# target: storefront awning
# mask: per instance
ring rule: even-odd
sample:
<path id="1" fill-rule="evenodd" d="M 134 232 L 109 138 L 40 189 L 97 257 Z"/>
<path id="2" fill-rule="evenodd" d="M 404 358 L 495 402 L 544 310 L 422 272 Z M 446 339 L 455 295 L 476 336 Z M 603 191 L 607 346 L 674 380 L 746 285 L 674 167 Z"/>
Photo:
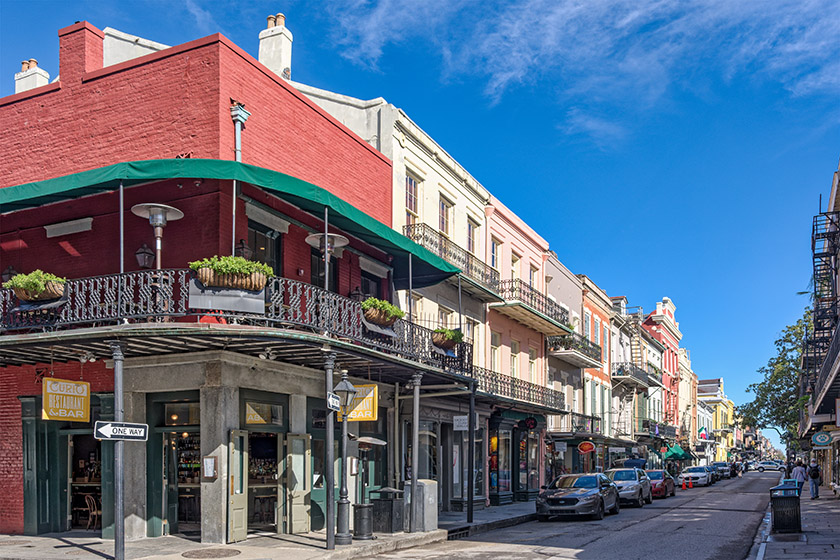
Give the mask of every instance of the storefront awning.
<path id="1" fill-rule="evenodd" d="M 689 460 L 693 458 L 691 454 L 687 453 L 679 444 L 674 444 L 663 455 L 662 453 L 662 458 L 666 460 Z"/>
<path id="2" fill-rule="evenodd" d="M 36 207 L 117 189 L 121 182 L 126 187 L 162 180 L 197 178 L 240 181 L 279 195 L 283 199 L 316 216 L 323 216 L 324 207 L 330 208 L 329 224 L 393 256 L 394 284 L 397 289 L 408 288 L 408 261 L 411 254 L 413 287 L 418 288 L 435 284 L 459 272 L 458 268 L 321 187 L 283 173 L 234 161 L 199 159 L 168 159 L 125 162 L 51 179 L 7 187 L 0 190 L 0 214 Z"/>

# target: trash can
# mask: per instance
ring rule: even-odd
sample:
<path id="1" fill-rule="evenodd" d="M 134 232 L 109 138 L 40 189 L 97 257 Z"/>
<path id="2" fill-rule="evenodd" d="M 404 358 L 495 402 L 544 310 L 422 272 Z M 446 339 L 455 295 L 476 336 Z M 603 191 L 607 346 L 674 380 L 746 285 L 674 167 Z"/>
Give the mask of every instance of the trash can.
<path id="1" fill-rule="evenodd" d="M 391 533 L 402 532 L 404 524 L 403 519 L 404 507 L 404 501 L 402 497 L 403 491 L 393 488 L 385 487 L 375 491 L 381 496 L 377 499 L 372 500 L 373 506 L 373 531 L 380 533 Z"/>
<path id="2" fill-rule="evenodd" d="M 772 531 L 779 533 L 792 533 L 801 532 L 801 515 L 800 506 L 799 489 L 796 484 L 786 483 L 770 488 L 771 496 L 772 524 Z"/>

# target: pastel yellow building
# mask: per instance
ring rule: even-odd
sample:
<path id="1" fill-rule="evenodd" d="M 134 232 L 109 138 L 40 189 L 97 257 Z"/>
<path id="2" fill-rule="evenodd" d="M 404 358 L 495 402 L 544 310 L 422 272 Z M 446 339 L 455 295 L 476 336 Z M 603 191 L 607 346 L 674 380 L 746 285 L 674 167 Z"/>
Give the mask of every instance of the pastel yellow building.
<path id="1" fill-rule="evenodd" d="M 703 402 L 713 408 L 713 436 L 718 443 L 715 455 L 715 461 L 728 461 L 730 450 L 735 446 L 734 433 L 734 426 L 735 414 L 734 403 L 725 396 L 722 377 L 717 379 L 699 380 L 697 397 L 699 401 Z"/>

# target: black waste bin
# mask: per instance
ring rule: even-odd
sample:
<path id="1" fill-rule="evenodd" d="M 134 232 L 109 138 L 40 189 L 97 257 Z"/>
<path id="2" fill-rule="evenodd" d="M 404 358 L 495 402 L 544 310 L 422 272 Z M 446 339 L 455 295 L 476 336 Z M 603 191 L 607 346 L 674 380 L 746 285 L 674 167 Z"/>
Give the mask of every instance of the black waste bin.
<path id="1" fill-rule="evenodd" d="M 404 510 L 404 501 L 402 497 L 403 491 L 393 488 L 384 487 L 378 490 L 379 498 L 372 500 L 373 506 L 373 532 L 390 533 L 403 532 L 404 528 L 403 520 Z"/>
<path id="2" fill-rule="evenodd" d="M 799 489 L 796 484 L 785 483 L 771 488 L 772 531 L 780 533 L 792 533 L 801 532 L 801 517 Z"/>

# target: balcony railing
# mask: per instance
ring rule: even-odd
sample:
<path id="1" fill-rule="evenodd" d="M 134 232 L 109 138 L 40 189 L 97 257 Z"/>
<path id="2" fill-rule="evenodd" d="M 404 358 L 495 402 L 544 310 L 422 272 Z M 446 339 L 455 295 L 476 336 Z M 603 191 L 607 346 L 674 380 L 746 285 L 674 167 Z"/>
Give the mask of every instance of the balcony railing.
<path id="1" fill-rule="evenodd" d="M 362 322 L 363 314 L 360 303 L 313 285 L 285 278 L 270 278 L 266 287 L 264 313 L 198 310 L 189 308 L 191 272 L 182 268 L 134 272 L 70 280 L 66 281 L 63 298 L 40 304 L 19 304 L 12 290 L 0 289 L 0 332 L 31 330 L 59 330 L 133 322 L 150 322 L 159 321 L 188 322 L 212 315 L 216 321 L 245 325 L 300 329 L 310 332 L 324 332 L 382 352 L 468 376 L 472 366 L 472 345 L 459 343 L 453 351 L 454 356 L 439 352 L 432 342 L 432 330 L 400 319 L 392 326 L 393 336 L 387 336 L 369 331 Z"/>
<path id="2" fill-rule="evenodd" d="M 411 239 L 445 260 L 461 269 L 463 274 L 494 293 L 499 293 L 500 276 L 498 271 L 486 264 L 468 251 L 462 248 L 435 229 L 427 224 L 420 223 L 404 226 L 404 234 Z"/>
<path id="3" fill-rule="evenodd" d="M 492 395 L 536 404 L 551 408 L 558 412 L 564 409 L 564 396 L 562 392 L 480 367 L 473 366 L 471 372 L 472 377 L 477 381 L 477 391 Z"/>
<path id="4" fill-rule="evenodd" d="M 648 373 L 643 370 L 634 364 L 629 362 L 624 362 L 620 363 L 614 363 L 612 366 L 612 376 L 622 376 L 631 378 L 646 386 L 648 386 L 650 382 Z"/>
<path id="5" fill-rule="evenodd" d="M 533 288 L 531 285 L 519 279 L 501 281 L 499 293 L 504 300 L 509 301 L 516 300 L 558 323 L 565 325 L 569 324 L 569 315 L 568 311 L 542 293 Z"/>
<path id="6" fill-rule="evenodd" d="M 594 343 L 577 333 L 572 333 L 565 335 L 547 337 L 547 344 L 550 349 L 558 350 L 560 349 L 576 351 L 581 353 L 597 361 L 601 361 L 602 357 L 602 351 L 601 346 Z"/>
<path id="7" fill-rule="evenodd" d="M 828 378 L 834 369 L 834 365 L 840 353 L 840 327 L 834 331 L 830 344 L 820 367 L 814 391 L 814 405 L 818 407 L 825 395 L 828 388 L 827 385 L 834 380 Z"/>
<path id="8" fill-rule="evenodd" d="M 664 422 L 650 419 L 641 419 L 641 427 L 640 431 L 648 432 L 651 436 L 663 438 L 676 438 L 677 432 L 676 427 L 663 423 Z"/>
<path id="9" fill-rule="evenodd" d="M 602 434 L 602 419 L 597 416 L 592 416 L 573 412 L 559 418 L 558 427 L 559 431 L 571 433 L 583 433 Z"/>
<path id="10" fill-rule="evenodd" d="M 652 364 L 648 363 L 647 366 L 647 373 L 650 379 L 655 380 L 657 383 L 662 384 L 662 371 L 658 368 Z"/>

